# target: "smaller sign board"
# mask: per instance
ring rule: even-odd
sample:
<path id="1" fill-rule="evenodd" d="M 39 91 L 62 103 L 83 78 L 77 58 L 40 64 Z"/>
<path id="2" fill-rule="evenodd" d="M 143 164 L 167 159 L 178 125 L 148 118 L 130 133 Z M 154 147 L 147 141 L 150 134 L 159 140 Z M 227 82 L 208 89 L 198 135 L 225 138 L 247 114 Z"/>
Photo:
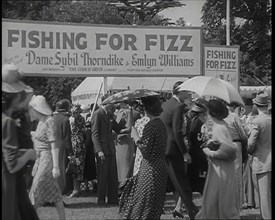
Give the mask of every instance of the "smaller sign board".
<path id="1" fill-rule="evenodd" d="M 238 89 L 239 89 L 239 80 L 240 68 L 240 64 L 239 59 L 240 61 L 239 52 L 239 46 L 235 46 L 215 45 L 204 45 L 204 75 L 206 76 L 210 76 L 218 78 L 220 78 L 227 81 L 232 84 L 232 85 Z"/>

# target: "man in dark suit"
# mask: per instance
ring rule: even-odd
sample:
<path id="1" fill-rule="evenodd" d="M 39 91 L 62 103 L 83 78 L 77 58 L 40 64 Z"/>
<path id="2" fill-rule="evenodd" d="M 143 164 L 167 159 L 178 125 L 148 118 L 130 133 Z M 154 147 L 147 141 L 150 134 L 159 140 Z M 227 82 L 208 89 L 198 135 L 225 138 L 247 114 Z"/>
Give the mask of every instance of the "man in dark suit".
<path id="1" fill-rule="evenodd" d="M 122 126 L 116 122 L 113 115 L 110 111 L 113 105 L 107 104 L 102 106 L 96 111 L 95 111 L 92 117 L 91 124 L 92 139 L 94 144 L 94 149 L 97 162 L 98 174 L 98 204 L 102 206 L 105 204 L 105 200 L 106 194 L 108 199 L 107 204 L 118 204 L 118 179 L 115 147 L 114 140 L 113 136 L 112 131 L 118 132 L 121 130 Z M 105 95 L 102 97 L 102 101 L 108 97 Z"/>
<path id="2" fill-rule="evenodd" d="M 187 97 L 188 93 L 182 91 L 178 91 L 177 87 L 183 82 L 179 81 L 174 84 L 173 88 L 172 97 L 167 101 L 162 104 L 163 112 L 161 115 L 161 118 L 167 128 L 168 136 L 166 154 L 166 160 L 168 171 L 168 187 L 174 194 L 176 199 L 179 195 L 184 203 L 187 209 L 190 219 L 194 219 L 197 209 L 192 200 L 192 191 L 187 178 L 186 171 L 186 165 L 191 162 L 191 158 L 188 152 L 188 148 L 184 142 L 184 137 L 182 129 L 183 127 L 183 116 L 187 111 L 188 109 L 184 102 Z M 179 211 L 175 210 L 173 212 L 173 216 L 184 217 Z"/>

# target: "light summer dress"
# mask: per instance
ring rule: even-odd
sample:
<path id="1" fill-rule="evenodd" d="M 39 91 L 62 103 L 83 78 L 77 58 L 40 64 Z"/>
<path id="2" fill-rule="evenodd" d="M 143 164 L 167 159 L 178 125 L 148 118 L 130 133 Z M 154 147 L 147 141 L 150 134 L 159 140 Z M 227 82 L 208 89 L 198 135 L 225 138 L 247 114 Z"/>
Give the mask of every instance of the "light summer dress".
<path id="1" fill-rule="evenodd" d="M 53 125 L 53 119 L 50 115 L 44 122 L 42 121 L 39 122 L 35 133 L 33 137 L 34 147 L 37 153 L 37 157 L 32 171 L 32 175 L 34 176 L 32 185 L 31 187 L 29 196 L 32 204 L 37 206 L 42 205 L 46 202 L 54 202 L 62 201 L 62 196 L 56 178 L 55 180 L 52 173 L 53 165 L 51 150 L 51 146 L 50 143 L 55 141 Z"/>

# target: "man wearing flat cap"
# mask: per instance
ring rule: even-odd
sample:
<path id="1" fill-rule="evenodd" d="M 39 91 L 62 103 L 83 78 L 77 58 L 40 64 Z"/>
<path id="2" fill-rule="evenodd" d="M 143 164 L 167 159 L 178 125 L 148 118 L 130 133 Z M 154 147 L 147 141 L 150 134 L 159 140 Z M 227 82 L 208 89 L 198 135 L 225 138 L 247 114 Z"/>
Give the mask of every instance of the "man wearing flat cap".
<path id="1" fill-rule="evenodd" d="M 272 174 L 271 161 L 272 161 L 271 156 L 271 116 L 268 112 L 268 107 L 269 103 L 268 98 L 268 94 L 261 90 L 253 100 L 254 104 L 258 110 L 259 114 L 252 122 L 251 133 L 248 139 L 248 151 L 252 156 L 252 173 L 256 182 L 256 188 L 258 192 L 260 208 L 261 214 L 263 219 L 271 219 L 271 178 Z"/>

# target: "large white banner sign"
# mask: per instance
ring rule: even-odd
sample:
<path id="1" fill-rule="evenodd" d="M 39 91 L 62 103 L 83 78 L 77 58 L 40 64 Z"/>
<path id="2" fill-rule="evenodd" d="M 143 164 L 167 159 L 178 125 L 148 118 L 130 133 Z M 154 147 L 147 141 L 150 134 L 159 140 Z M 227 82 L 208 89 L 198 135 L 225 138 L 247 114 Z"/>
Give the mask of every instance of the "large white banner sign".
<path id="1" fill-rule="evenodd" d="M 218 78 L 220 78 L 232 84 L 235 88 L 239 89 L 239 83 L 240 63 L 239 50 L 239 46 L 233 46 L 213 45 L 204 45 L 204 74 L 207 76 L 212 76 Z"/>
<path id="2" fill-rule="evenodd" d="M 2 63 L 15 63 L 22 68 L 26 75 L 57 76 L 63 75 L 72 76 L 158 76 L 162 75 L 169 76 L 193 76 L 202 74 L 202 67 L 201 28 L 182 28 L 158 26 L 118 26 L 77 24 L 65 23 L 53 23 L 13 20 L 2 19 Z"/>

